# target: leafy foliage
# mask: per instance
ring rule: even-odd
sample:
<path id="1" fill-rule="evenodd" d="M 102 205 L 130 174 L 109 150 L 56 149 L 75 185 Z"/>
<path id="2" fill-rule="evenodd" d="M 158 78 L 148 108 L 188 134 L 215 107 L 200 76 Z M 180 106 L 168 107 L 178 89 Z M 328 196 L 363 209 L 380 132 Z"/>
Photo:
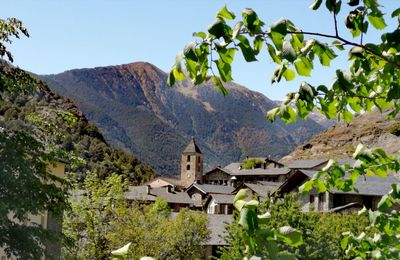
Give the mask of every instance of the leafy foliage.
<path id="1" fill-rule="evenodd" d="M 229 237 L 234 239 L 228 239 L 229 246 L 222 249 L 221 259 L 295 259 L 294 255 L 284 250 L 279 251 L 278 244 L 281 243 L 294 247 L 302 246 L 303 240 L 302 234 L 297 230 L 289 225 L 275 227 L 267 224 L 270 220 L 271 213 L 267 211 L 266 214 L 258 215 L 259 206 L 259 202 L 255 200 L 250 200 L 247 189 L 242 189 L 235 195 L 234 204 L 239 213 L 238 217 L 238 222 L 231 227 Z"/>
<path id="2" fill-rule="evenodd" d="M 261 167 L 262 163 L 262 161 L 258 159 L 252 158 L 254 159 L 249 159 L 244 161 L 241 165 L 242 168 L 244 169 L 248 169 L 257 168 Z"/>
<path id="3" fill-rule="evenodd" d="M 180 80 L 184 78 L 182 71 L 183 63 L 194 85 L 198 85 L 210 79 L 209 70 L 214 78 L 214 82 L 224 95 L 228 94 L 223 84 L 232 80 L 232 63 L 236 52 L 240 51 L 247 62 L 256 61 L 264 45 L 272 61 L 278 65 L 272 75 L 272 83 L 279 83 L 283 78 L 287 81 L 293 80 L 296 75 L 310 77 L 317 59 L 322 66 L 329 66 L 332 60 L 337 57 L 336 51 L 348 51 L 350 66 L 348 71 L 342 70 L 337 70 L 335 79 L 329 89 L 326 85 L 314 86 L 306 82 L 302 82 L 297 93 L 289 93 L 279 108 L 271 110 L 266 117 L 272 121 L 278 116 L 287 122 L 295 121 L 297 115 L 304 119 L 316 108 L 328 118 L 338 117 L 348 122 L 353 118 L 353 113 L 359 113 L 363 111 L 369 111 L 374 107 L 381 109 L 391 107 L 392 111 L 390 117 L 396 115 L 400 109 L 400 105 L 395 101 L 399 96 L 400 91 L 399 78 L 399 52 L 398 37 L 400 33 L 399 27 L 392 32 L 384 32 L 379 43 L 363 43 L 363 35 L 369 32 L 369 25 L 381 31 L 386 28 L 385 18 L 380 6 L 376 0 L 366 1 L 350 1 L 348 5 L 349 12 L 345 22 L 346 27 L 356 39 L 352 41 L 344 38 L 339 34 L 336 16 L 345 9 L 345 4 L 340 1 L 325 0 L 325 6 L 334 18 L 335 32 L 330 34 L 300 30 L 290 20 L 284 19 L 278 20 L 266 28 L 253 9 L 247 8 L 242 12 L 242 18 L 233 27 L 228 24 L 237 17 L 225 7 L 217 14 L 217 18 L 208 29 L 208 33 L 200 32 L 194 35 L 200 39 L 190 44 L 190 52 L 185 51 L 177 56 L 177 60 L 169 76 L 169 85 L 173 85 L 176 79 Z M 322 0 L 316 0 L 311 8 L 315 10 L 320 8 Z M 398 9 L 393 11 L 391 17 L 397 19 L 399 13 Z M 333 42 L 322 42 L 320 38 L 333 39 Z"/>
<path id="4" fill-rule="evenodd" d="M 131 205 L 124 199 L 124 193 L 127 183 L 123 183 L 121 177 L 114 175 L 102 181 L 95 175 L 90 175 L 85 179 L 84 194 L 72 203 L 72 210 L 68 214 L 64 226 L 65 233 L 73 242 L 73 246 L 64 247 L 64 257 L 70 259 L 105 259 L 110 256 L 111 249 L 121 247 L 123 243 L 132 243 L 128 252 L 128 259 L 137 259 L 145 255 L 154 257 L 158 259 L 195 259 L 201 256 L 202 250 L 201 243 L 208 239 L 207 219 L 204 213 L 186 210 L 181 210 L 177 215 L 172 215 L 171 210 L 165 200 L 157 200 L 154 204 L 146 205 Z"/>
<path id="5" fill-rule="evenodd" d="M 9 18 L 5 19 L 0 19 L 0 58 L 3 58 L 5 55 L 9 61 L 13 62 L 13 57 L 10 51 L 8 51 L 6 45 L 4 44 L 10 44 L 12 43 L 12 39 L 13 37 L 18 38 L 20 37 L 21 33 L 26 36 L 29 37 L 29 35 L 28 31 L 23 25 L 21 21 L 15 18 Z"/>
<path id="6" fill-rule="evenodd" d="M 262 45 L 266 45 L 269 55 L 277 67 L 272 76 L 272 83 L 279 82 L 284 78 L 288 81 L 292 80 L 297 76 L 310 76 L 317 57 L 321 66 L 328 66 L 337 56 L 335 49 L 340 52 L 347 51 L 350 63 L 348 70 L 336 70 L 335 77 L 330 87 L 324 85 L 314 86 L 306 82 L 302 82 L 298 92 L 288 94 L 280 106 L 267 112 L 267 117 L 271 122 L 277 116 L 289 123 L 295 121 L 297 115 L 304 119 L 316 108 L 328 118 L 344 119 L 347 123 L 352 121 L 354 114 L 368 112 L 374 107 L 380 110 L 389 109 L 388 119 L 392 119 L 400 112 L 399 94 L 400 58 L 400 8 L 391 11 L 391 17 L 398 26 L 394 31 L 383 31 L 379 41 L 365 43 L 363 36 L 369 32 L 371 27 L 380 30 L 386 29 L 386 18 L 377 0 L 350 0 L 347 5 L 340 0 L 315 0 L 310 8 L 314 10 L 321 9 L 325 1 L 325 8 L 332 14 L 335 31 L 331 34 L 301 30 L 286 18 L 275 22 L 267 29 L 263 28 L 264 24 L 252 9 L 246 8 L 242 13 L 242 20 L 237 22 L 233 29 L 227 22 L 235 18 L 235 14 L 219 15 L 208 30 L 208 34 L 196 33 L 203 36 L 199 41 L 192 45 L 192 50 L 197 56 L 182 54 L 177 60 L 169 76 L 171 87 L 175 80 L 174 73 L 182 71 L 183 61 L 195 86 L 209 79 L 208 70 L 215 77 L 223 78 L 217 86 L 226 95 L 222 81 L 230 81 L 232 77 L 223 77 L 219 68 L 218 74 L 214 72 L 212 63 L 207 61 L 209 57 L 216 57 L 217 53 L 221 58 L 216 61 L 223 75 L 231 75 L 231 64 L 234 59 L 224 60 L 220 55 L 230 49 L 240 49 L 246 62 L 256 61 Z M 395 183 L 391 192 L 381 198 L 377 211 L 364 210 L 359 213 L 368 215 L 371 224 L 359 235 L 350 231 L 345 234 L 340 246 L 345 250 L 346 256 L 358 259 L 400 259 L 399 237 L 400 225 L 399 211 L 390 209 L 397 208 L 400 197 L 399 184 Z M 307 192 L 314 188 L 321 193 L 334 188 L 346 192 L 355 190 L 354 183 L 361 176 L 369 175 L 383 177 L 400 170 L 400 158 L 398 154 L 388 155 L 381 149 L 371 150 L 360 145 L 354 153 L 355 165 L 340 165 L 332 159 L 326 167 L 301 187 L 301 191 Z M 350 40 L 342 37 L 338 29 L 337 15 L 345 10 L 348 12 L 344 24 L 354 38 Z M 370 229 L 376 230 L 373 234 L 367 234 Z M 334 40 L 331 42 L 322 42 L 321 39 Z M 221 12 L 225 13 L 229 12 L 225 7 Z"/>
<path id="7" fill-rule="evenodd" d="M 260 225 L 260 227 L 266 227 L 270 229 L 277 229 L 282 226 L 291 226 L 300 232 L 304 242 L 300 245 L 296 247 L 290 246 L 283 240 L 276 240 L 277 246 L 279 252 L 289 252 L 297 259 L 348 259 L 341 247 L 342 233 L 350 231 L 354 233 L 362 232 L 369 222 L 367 216 L 359 216 L 355 213 L 343 214 L 337 214 L 335 213 L 327 214 L 315 212 L 302 212 L 300 205 L 295 196 L 292 194 L 287 196 L 281 201 L 264 201 L 259 208 L 270 213 L 266 222 Z M 225 238 L 229 246 L 222 248 L 222 255 L 221 259 L 242 259 L 242 255 L 245 249 L 243 246 L 245 242 L 240 234 L 247 232 L 236 222 L 228 226 L 229 235 Z M 261 255 L 267 259 L 268 253 L 263 251 Z"/>

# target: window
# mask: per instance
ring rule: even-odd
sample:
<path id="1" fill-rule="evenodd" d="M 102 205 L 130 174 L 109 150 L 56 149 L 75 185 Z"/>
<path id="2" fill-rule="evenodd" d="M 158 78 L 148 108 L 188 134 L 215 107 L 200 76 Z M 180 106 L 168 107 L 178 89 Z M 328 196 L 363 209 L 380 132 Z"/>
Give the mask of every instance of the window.
<path id="1" fill-rule="evenodd" d="M 188 155 L 187 158 L 187 162 L 190 162 L 190 157 L 192 156 Z"/>
<path id="2" fill-rule="evenodd" d="M 190 165 L 189 163 L 186 167 L 186 170 L 190 170 Z"/>
<path id="3" fill-rule="evenodd" d="M 315 200 L 315 196 L 314 195 L 310 195 L 309 199 L 309 203 L 312 204 L 313 204 Z"/>

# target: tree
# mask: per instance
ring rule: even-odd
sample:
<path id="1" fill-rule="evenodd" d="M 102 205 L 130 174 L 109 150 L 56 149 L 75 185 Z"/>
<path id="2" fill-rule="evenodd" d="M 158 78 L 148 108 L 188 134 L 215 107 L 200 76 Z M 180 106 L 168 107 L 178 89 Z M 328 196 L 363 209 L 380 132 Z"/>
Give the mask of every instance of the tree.
<path id="1" fill-rule="evenodd" d="M 283 225 L 287 225 L 297 229 L 302 235 L 304 243 L 296 247 L 289 246 L 288 244 L 280 240 L 276 241 L 279 251 L 288 251 L 298 259 L 346 259 L 346 256 L 341 247 L 342 232 L 349 231 L 356 233 L 365 229 L 368 224 L 368 218 L 365 216 L 359 216 L 355 213 L 335 214 L 337 213 L 328 214 L 316 212 L 302 212 L 300 204 L 296 199 L 293 193 L 284 197 L 283 200 L 274 202 L 267 200 L 260 205 L 260 209 L 270 212 L 269 220 L 262 224 L 262 225 L 271 229 L 277 229 Z M 236 221 L 227 227 L 229 235 L 226 236 L 227 247 L 222 248 L 222 259 L 242 259 L 245 249 L 241 246 L 245 244 L 240 235 L 244 230 Z M 268 253 L 263 251 L 261 257 L 268 258 Z"/>
<path id="2" fill-rule="evenodd" d="M 72 210 L 67 213 L 64 224 L 65 235 L 70 239 L 72 245 L 64 247 L 63 254 L 66 259 L 109 259 L 112 249 L 119 248 L 129 242 L 131 244 L 128 254 L 129 259 L 138 259 L 143 256 L 151 256 L 157 259 L 195 259 L 201 257 L 202 251 L 202 243 L 208 238 L 207 219 L 204 213 L 182 209 L 178 214 L 172 214 L 166 201 L 158 199 L 151 205 L 142 205 L 130 204 L 125 200 L 124 191 L 127 187 L 127 183 L 122 181 L 122 177 L 115 175 L 102 180 L 93 174 L 87 176 L 80 197 L 72 202 Z"/>
<path id="3" fill-rule="evenodd" d="M 215 84 L 224 95 L 228 94 L 222 83 L 232 81 L 232 65 L 236 51 L 240 51 L 247 62 L 256 61 L 261 52 L 263 45 L 277 67 L 272 76 L 272 82 L 277 83 L 284 79 L 291 82 L 297 75 L 310 77 L 317 57 L 322 66 L 329 66 L 331 61 L 337 57 L 335 49 L 342 53 L 347 50 L 350 63 L 348 70 L 336 70 L 335 78 L 330 87 L 325 84 L 314 86 L 306 82 L 302 82 L 298 92 L 288 94 L 280 106 L 268 112 L 266 116 L 272 122 L 277 116 L 288 123 L 296 120 L 297 116 L 304 120 L 312 110 L 317 109 L 328 118 L 343 119 L 348 122 L 352 120 L 355 114 L 367 112 L 373 108 L 390 110 L 388 119 L 392 119 L 400 112 L 400 57 L 400 8 L 391 11 L 390 16 L 397 25 L 395 31 L 382 31 L 379 42 L 365 42 L 364 35 L 370 32 L 372 27 L 378 30 L 385 30 L 387 17 L 383 14 L 381 6 L 377 0 L 351 0 L 347 3 L 337 0 L 315 0 L 310 8 L 314 10 L 321 8 L 323 2 L 331 15 L 335 30 L 330 34 L 311 32 L 297 28 L 291 21 L 284 19 L 275 22 L 265 29 L 265 23 L 259 19 L 256 12 L 248 7 L 242 13 L 242 19 L 232 26 L 228 23 L 237 17 L 225 7 L 221 9 L 213 23 L 209 27 L 207 33 L 199 32 L 194 34 L 198 41 L 187 44 L 183 52 L 177 55 L 176 62 L 168 78 L 168 83 L 171 87 L 176 80 L 183 80 L 186 76 L 183 70 L 183 63 L 193 83 L 198 85 L 212 78 Z M 365 258 L 396 259 L 400 258 L 399 239 L 397 235 L 400 231 L 400 214 L 397 210 L 388 211 L 399 204 L 400 194 L 400 184 L 393 184 L 393 189 L 389 194 L 383 197 L 378 206 L 378 211 L 364 210 L 359 213 L 368 215 L 370 220 L 370 228 L 376 228 L 376 232 L 371 237 L 365 232 L 359 235 L 347 233 L 340 244 L 347 254 Z M 382 150 L 371 150 L 360 145 L 354 154 L 356 161 L 355 165 L 340 165 L 332 160 L 324 169 L 302 186 L 301 191 L 306 192 L 314 188 L 320 192 L 334 188 L 344 191 L 355 190 L 354 184 L 357 179 L 365 174 L 385 177 L 390 172 L 398 172 L 400 168 L 400 154 L 388 155 Z M 337 15 L 345 10 L 347 14 L 344 24 L 354 39 L 346 39 L 339 33 Z M 322 42 L 322 38 L 332 42 Z"/>
<path id="4" fill-rule="evenodd" d="M 5 124 L 1 119 L 0 124 L 0 247 L 4 248 L 8 256 L 13 255 L 18 258 L 25 259 L 37 259 L 44 255 L 44 245 L 49 241 L 59 239 L 61 234 L 57 234 L 43 229 L 40 225 L 30 222 L 30 217 L 47 211 L 54 217 L 61 219 L 63 210 L 68 207 L 66 190 L 68 186 L 64 180 L 57 177 L 50 172 L 50 166 L 61 159 L 59 150 L 49 149 L 48 144 L 38 137 L 32 134 L 33 125 L 20 122 L 15 122 L 11 124 Z M 8 65 L 5 61 L 1 61 L 0 68 L 0 102 L 4 106 L 4 94 L 27 93 L 35 90 L 34 84 L 35 80 L 28 74 Z M 0 58 L 6 57 L 9 61 L 13 60 L 11 52 L 7 50 L 6 44 L 10 44 L 13 37 L 19 38 L 20 34 L 30 36 L 19 20 L 12 18 L 5 19 L 0 19 Z"/>

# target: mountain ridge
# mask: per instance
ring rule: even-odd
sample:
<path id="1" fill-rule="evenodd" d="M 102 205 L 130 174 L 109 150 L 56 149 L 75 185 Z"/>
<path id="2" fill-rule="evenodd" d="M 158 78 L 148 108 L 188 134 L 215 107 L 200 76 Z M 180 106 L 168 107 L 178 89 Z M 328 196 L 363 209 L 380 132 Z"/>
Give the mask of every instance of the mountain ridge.
<path id="1" fill-rule="evenodd" d="M 43 75 L 38 77 L 47 82 L 53 90 L 73 100 L 86 116 L 100 128 L 107 141 L 116 146 L 135 153 L 143 161 L 162 175 L 177 175 L 179 171 L 180 154 L 191 137 L 195 137 L 205 155 L 206 169 L 238 160 L 246 155 L 270 155 L 278 157 L 288 154 L 293 148 L 325 128 L 311 120 L 304 122 L 300 121 L 296 124 L 285 125 L 282 121 L 278 120 L 272 124 L 266 121 L 265 116 L 266 112 L 275 107 L 275 103 L 260 93 L 253 91 L 234 83 L 225 84 L 230 94 L 225 97 L 209 82 L 200 87 L 195 87 L 187 80 L 177 83 L 175 87 L 171 88 L 166 86 L 167 74 L 152 64 L 144 62 L 135 62 L 122 65 L 71 70 L 58 74 Z"/>

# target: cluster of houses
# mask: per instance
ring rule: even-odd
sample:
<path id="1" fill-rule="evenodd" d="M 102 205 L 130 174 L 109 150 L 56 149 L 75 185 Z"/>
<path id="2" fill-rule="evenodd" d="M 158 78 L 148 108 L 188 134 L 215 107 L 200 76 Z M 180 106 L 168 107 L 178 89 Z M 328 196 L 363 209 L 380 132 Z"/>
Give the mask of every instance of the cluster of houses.
<path id="1" fill-rule="evenodd" d="M 179 211 L 182 207 L 205 211 L 209 214 L 232 214 L 233 198 L 240 189 L 246 188 L 260 200 L 269 199 L 272 194 L 280 197 L 293 192 L 297 192 L 300 186 L 328 164 L 329 159 L 307 160 L 295 160 L 287 164 L 283 164 L 270 158 L 246 158 L 245 162 L 250 161 L 254 162 L 249 169 L 243 162 L 235 162 L 223 167 L 217 167 L 207 172 L 203 173 L 203 155 L 193 138 L 181 155 L 181 178 L 158 177 L 141 186 L 131 186 L 127 194 L 127 199 L 133 200 L 152 201 L 160 197 L 166 200 L 174 211 Z M 327 191 L 323 193 L 317 193 L 313 191 L 304 196 L 298 196 L 304 211 L 315 211 L 328 212 L 348 210 L 353 210 L 363 206 L 373 209 L 377 209 L 377 204 L 382 196 L 391 190 L 391 184 L 399 181 L 394 175 L 386 178 L 368 176 L 359 179 L 355 185 L 359 192 L 342 192 L 337 190 Z M 337 160 L 341 164 L 354 164 L 354 160 L 350 159 Z"/>
<path id="2" fill-rule="evenodd" d="M 232 222 L 233 202 L 234 196 L 240 189 L 247 188 L 249 192 L 260 200 L 270 199 L 272 195 L 282 197 L 286 194 L 296 192 L 303 183 L 310 179 L 328 163 L 329 159 L 307 160 L 297 160 L 284 164 L 270 158 L 248 158 L 243 162 L 235 162 L 223 167 L 217 167 L 207 172 L 203 172 L 203 154 L 193 138 L 181 155 L 181 179 L 158 177 L 142 186 L 132 186 L 127 193 L 127 199 L 148 202 L 161 198 L 167 201 L 173 211 L 178 211 L 182 208 L 189 208 L 206 212 L 209 219 L 209 228 L 211 232 L 211 239 L 205 244 L 206 252 L 206 260 L 210 256 L 215 254 L 217 247 L 226 244 L 222 238 L 224 222 Z M 344 192 L 335 190 L 318 193 L 313 189 L 308 195 L 297 195 L 304 211 L 335 212 L 351 211 L 358 210 L 364 207 L 375 210 L 380 198 L 391 190 L 391 184 L 399 182 L 399 179 L 394 176 L 383 178 L 368 176 L 359 179 L 355 184 L 358 191 Z M 350 159 L 337 160 L 341 164 L 354 164 L 354 160 Z"/>
<path id="3" fill-rule="evenodd" d="M 235 194 L 241 189 L 246 188 L 255 197 L 261 201 L 272 198 L 270 196 L 280 197 L 293 192 L 297 192 L 300 186 L 312 177 L 328 163 L 328 159 L 310 160 L 297 160 L 284 164 L 270 158 L 248 158 L 243 162 L 235 162 L 223 167 L 217 167 L 207 172 L 203 172 L 203 154 L 193 138 L 181 155 L 181 174 L 180 179 L 165 177 L 158 177 L 141 186 L 131 186 L 126 193 L 126 200 L 148 203 L 154 202 L 158 197 L 167 201 L 172 210 L 176 212 L 183 208 L 205 211 L 208 217 L 208 227 L 211 232 L 210 239 L 203 245 L 205 249 L 204 259 L 209 259 L 217 254 L 217 248 L 226 244 L 222 237 L 224 233 L 224 223 L 229 223 L 233 221 L 233 202 Z M 354 184 L 358 191 L 344 192 L 337 190 L 328 191 L 321 193 L 313 191 L 306 195 L 297 195 L 304 211 L 337 212 L 358 210 L 364 207 L 376 210 L 380 198 L 391 190 L 391 184 L 400 182 L 398 178 L 394 176 L 383 178 L 372 176 L 367 176 L 360 179 Z M 60 230 L 61 226 L 52 220 L 51 216 L 46 212 L 40 215 L 31 217 L 32 221 L 48 229 Z M 56 259 L 60 258 L 60 245 L 48 244 L 45 249 Z M 51 169 L 53 173 L 60 177 L 64 176 L 64 163 L 59 163 Z M 4 251 L 0 247 L 0 260 L 8 259 Z M 354 164 L 352 159 L 338 161 L 342 164 Z"/>

